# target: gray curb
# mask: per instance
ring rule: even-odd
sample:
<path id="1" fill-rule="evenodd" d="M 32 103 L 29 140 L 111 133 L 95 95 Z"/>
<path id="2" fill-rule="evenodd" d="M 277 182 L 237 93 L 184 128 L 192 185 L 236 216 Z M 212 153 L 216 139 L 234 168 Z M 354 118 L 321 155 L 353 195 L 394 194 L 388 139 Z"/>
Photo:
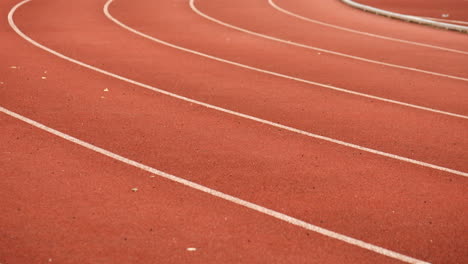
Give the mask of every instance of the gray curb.
<path id="1" fill-rule="evenodd" d="M 456 31 L 464 33 L 468 33 L 468 26 L 463 26 L 446 23 L 438 22 L 413 16 L 396 13 L 376 8 L 358 3 L 351 0 L 340 0 L 343 2 L 355 8 L 363 10 L 372 13 L 392 18 L 403 20 L 409 22 L 425 25 L 431 26 L 433 27 Z"/>

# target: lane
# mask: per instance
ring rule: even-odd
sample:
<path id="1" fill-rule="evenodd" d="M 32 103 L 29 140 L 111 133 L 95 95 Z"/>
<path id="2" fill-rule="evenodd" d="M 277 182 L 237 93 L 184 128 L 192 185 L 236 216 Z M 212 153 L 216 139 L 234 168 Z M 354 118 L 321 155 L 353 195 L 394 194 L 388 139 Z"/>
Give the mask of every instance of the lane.
<path id="1" fill-rule="evenodd" d="M 274 263 L 308 263 L 312 259 L 325 263 L 337 263 L 351 261 L 362 263 L 402 263 L 380 255 L 302 229 L 169 181 L 103 156 L 21 122 L 1 113 L 0 119 L 2 142 L 0 146 L 0 159 L 5 166 L 0 166 L 0 182 L 5 190 L 0 193 L 2 212 L 0 219 L 0 262 L 5 263 L 94 263 L 98 262 L 113 263 L 152 263 L 161 259 L 166 263 L 236 263 L 244 261 L 259 263 L 266 261 Z M 136 193 L 131 190 L 138 187 Z M 189 252 L 187 248 L 196 248 Z"/>
<path id="2" fill-rule="evenodd" d="M 20 76 L 24 71 L 15 71 L 6 82 L 12 89 L 2 89 L 1 104 L 63 131 L 136 160 L 186 178 L 314 223 L 364 239 L 427 260 L 464 260 L 463 252 L 457 251 L 465 241 L 462 205 L 466 198 L 466 178 L 460 177 L 394 161 L 281 131 L 192 105 L 147 91 L 77 67 L 46 53 L 37 53 L 37 48 L 26 44 L 14 61 L 24 69 L 34 69 L 42 72 L 44 68 L 32 67 L 39 61 L 47 61 L 47 86 L 38 86 L 38 80 Z M 19 11 L 17 19 L 29 19 L 40 11 L 32 4 Z M 81 14 L 85 18 L 99 18 L 92 8 Z M 88 4 L 92 7 L 101 3 L 82 1 L 80 5 Z M 89 46 L 99 43 L 87 38 Z M 200 123 L 209 129 L 200 131 Z M 59 4 L 51 1 L 46 8 L 53 9 L 52 3 Z M 77 4 L 73 10 L 80 12 Z M 13 41 L 22 42 L 17 36 Z M 22 87 L 21 92 L 13 87 Z M 107 87 L 109 92 L 102 91 Z"/>
<path id="3" fill-rule="evenodd" d="M 396 38 L 404 40 L 411 41 L 455 49 L 461 51 L 468 52 L 468 49 L 466 44 L 467 38 L 466 34 L 431 28 L 386 18 L 363 12 L 344 4 L 339 1 L 330 0 L 311 3 L 310 1 L 304 0 L 294 0 L 290 1 L 280 0 L 272 0 L 275 4 L 287 10 L 302 16 L 342 27 L 387 37 Z M 434 34 L 438 35 L 435 39 Z M 345 15 L 336 15 L 338 14 L 347 14 Z"/>
<path id="4" fill-rule="evenodd" d="M 381 60 L 373 60 L 368 58 L 357 56 L 347 53 L 338 52 L 328 49 L 324 49 L 314 46 L 304 44 L 288 40 L 289 39 L 283 39 L 260 33 L 240 27 L 227 23 L 208 15 L 209 14 L 204 13 L 197 8 L 195 4 L 195 0 L 190 0 L 190 6 L 194 12 L 203 17 L 211 21 L 220 25 L 240 31 L 249 34 L 259 37 L 302 48 L 315 51 L 322 52 L 329 54 L 337 55 L 337 56 L 365 62 L 389 67 L 394 68 L 412 71 L 425 74 L 454 79 L 455 80 L 467 81 L 468 79 L 459 76 L 449 75 L 432 71 L 425 70 L 417 68 L 385 62 Z M 272 4 L 274 6 L 270 0 L 268 4 Z"/>
<path id="5" fill-rule="evenodd" d="M 468 72 L 464 71 L 462 65 L 466 65 L 467 57 L 460 54 L 439 50 L 392 42 L 385 40 L 368 37 L 311 23 L 283 14 L 272 8 L 266 0 L 243 1 L 221 1 L 199 0 L 194 2 L 196 7 L 203 13 L 220 21 L 259 33 L 277 37 L 287 40 L 296 40 L 300 43 L 329 49 L 353 55 L 416 68 L 463 77 L 467 77 Z M 336 16 L 347 16 L 346 12 L 335 13 Z M 366 42 L 366 49 L 362 47 L 362 42 Z M 468 37 L 463 42 L 468 44 Z M 265 17 L 265 19 L 255 19 L 259 17 Z"/>
<path id="6" fill-rule="evenodd" d="M 424 43 L 396 38 L 368 32 L 334 24 L 311 18 L 312 17 L 306 17 L 296 13 L 290 11 L 280 6 L 273 0 L 268 0 L 268 3 L 275 9 L 290 16 L 312 23 L 344 31 L 375 38 L 382 39 L 394 42 L 403 43 L 422 47 L 426 47 L 439 50 L 443 50 L 460 54 L 466 55 L 468 52 L 439 46 L 431 44 Z M 458 22 L 454 24 L 460 24 L 460 21 L 447 20 L 443 19 L 431 19 L 435 21 L 453 23 Z M 461 32 L 459 28 L 455 29 L 454 27 L 449 28 Z M 436 24 L 436 28 L 448 29 L 445 27 L 438 27 Z M 349 5 L 350 2 L 341 1 Z M 429 18 L 421 17 L 427 19 Z"/>

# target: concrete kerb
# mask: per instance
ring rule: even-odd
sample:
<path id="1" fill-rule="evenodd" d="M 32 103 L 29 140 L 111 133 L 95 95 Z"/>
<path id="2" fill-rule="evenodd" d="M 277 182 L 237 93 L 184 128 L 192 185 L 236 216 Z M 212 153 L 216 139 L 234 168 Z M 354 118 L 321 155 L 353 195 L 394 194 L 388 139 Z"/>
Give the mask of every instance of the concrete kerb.
<path id="1" fill-rule="evenodd" d="M 358 3 L 351 0 L 341 0 L 342 2 L 355 8 L 379 15 L 409 22 L 418 24 L 430 26 L 459 32 L 464 33 L 468 33 L 468 26 L 462 26 L 448 23 L 444 23 L 422 18 L 413 16 L 396 13 L 376 8 Z"/>

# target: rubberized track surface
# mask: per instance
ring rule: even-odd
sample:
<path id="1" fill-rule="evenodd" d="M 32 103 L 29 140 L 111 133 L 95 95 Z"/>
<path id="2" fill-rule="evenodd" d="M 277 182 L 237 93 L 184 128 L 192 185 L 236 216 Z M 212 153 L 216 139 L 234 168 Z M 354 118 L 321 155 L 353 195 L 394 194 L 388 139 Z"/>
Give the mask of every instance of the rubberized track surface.
<path id="1" fill-rule="evenodd" d="M 421 263 L 466 263 L 468 167 L 468 39 L 466 35 L 396 21 L 355 10 L 337 1 L 275 0 L 277 7 L 346 29 L 322 25 L 280 12 L 268 0 L 116 1 L 5 0 L 0 3 L 2 46 L 0 53 L 0 132 L 2 137 L 0 147 L 0 205 L 0 263 Z"/>

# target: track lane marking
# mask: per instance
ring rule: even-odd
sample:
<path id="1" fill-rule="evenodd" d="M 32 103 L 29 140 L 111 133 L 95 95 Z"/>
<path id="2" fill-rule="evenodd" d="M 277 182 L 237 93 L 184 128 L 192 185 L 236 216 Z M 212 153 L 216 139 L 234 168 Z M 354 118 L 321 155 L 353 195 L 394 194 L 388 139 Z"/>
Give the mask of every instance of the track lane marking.
<path id="1" fill-rule="evenodd" d="M 112 21 L 127 30 L 140 36 L 155 42 L 180 50 L 200 56 L 217 61 L 229 64 L 250 70 L 259 72 L 270 75 L 295 81 L 317 86 L 337 91 L 364 97 L 381 101 L 427 111 L 459 118 L 468 119 L 468 116 L 463 115 L 440 110 L 436 109 L 403 102 L 385 98 L 349 90 L 343 88 L 307 80 L 283 74 L 262 69 L 217 57 L 197 51 L 182 47 L 145 34 L 130 27 L 113 17 L 108 10 L 110 5 L 115 0 L 109 0 L 104 7 L 104 14 Z"/>
<path id="2" fill-rule="evenodd" d="M 48 132 L 65 140 L 76 144 L 87 149 L 98 153 L 126 164 L 148 172 L 169 180 L 224 200 L 247 208 L 252 210 L 272 217 L 287 223 L 312 231 L 330 238 L 334 239 L 392 258 L 405 262 L 410 263 L 426 264 L 428 263 L 381 247 L 323 228 L 262 206 L 210 188 L 174 175 L 170 174 L 154 168 L 135 161 L 94 145 L 59 131 L 40 123 L 18 114 L 0 106 L 0 112 L 26 123 L 41 130 Z"/>
<path id="3" fill-rule="evenodd" d="M 86 68 L 114 78 L 146 89 L 191 103 L 228 114 L 264 124 L 291 132 L 340 145 L 359 150 L 371 153 L 393 159 L 433 169 L 450 173 L 461 176 L 468 177 L 468 172 L 464 172 L 436 165 L 385 152 L 365 147 L 320 135 L 298 129 L 263 119 L 227 109 L 199 101 L 160 89 L 107 71 L 66 56 L 56 51 L 44 46 L 30 38 L 19 29 L 14 22 L 13 17 L 16 10 L 21 6 L 33 0 L 23 0 L 11 9 L 8 15 L 8 21 L 13 30 L 24 39 L 33 45 L 58 57 Z M 105 4 L 111 3 L 111 0 Z"/>
<path id="4" fill-rule="evenodd" d="M 450 52 L 468 55 L 468 51 L 463 51 L 444 47 L 423 43 L 406 40 L 385 36 L 371 33 L 352 29 L 336 25 L 331 24 L 321 21 L 302 16 L 287 10 L 279 6 L 271 0 L 267 0 L 273 7 L 279 11 L 300 19 L 310 22 L 337 29 L 345 31 L 363 35 L 382 39 L 409 44 L 430 48 L 437 49 Z"/>
<path id="5" fill-rule="evenodd" d="M 468 81 L 468 78 L 450 75 L 429 71 L 411 67 L 388 63 L 383 62 L 365 58 L 347 54 L 329 50 L 307 45 L 300 43 L 283 39 L 277 38 L 272 36 L 259 33 L 235 26 L 214 18 L 200 11 L 194 4 L 195 0 L 190 0 L 191 7 L 196 13 L 205 18 L 219 24 L 239 31 L 267 39 L 279 42 L 286 44 L 303 48 L 322 52 L 353 59 L 375 64 L 417 72 L 431 75 L 463 81 Z"/>

